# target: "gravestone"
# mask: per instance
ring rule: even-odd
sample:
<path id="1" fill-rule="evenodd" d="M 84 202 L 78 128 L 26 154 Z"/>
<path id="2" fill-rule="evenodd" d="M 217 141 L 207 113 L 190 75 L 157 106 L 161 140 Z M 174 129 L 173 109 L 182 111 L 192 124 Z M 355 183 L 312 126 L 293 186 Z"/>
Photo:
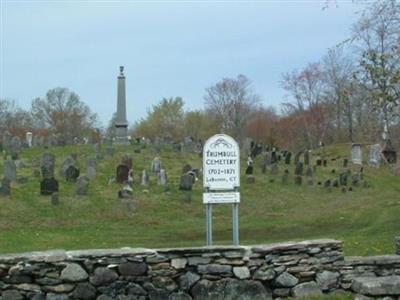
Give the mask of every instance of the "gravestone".
<path id="1" fill-rule="evenodd" d="M 45 152 L 42 157 L 41 164 L 41 168 L 42 178 L 52 178 L 54 177 L 55 159 L 54 155 L 50 153 L 46 152 Z"/>
<path id="2" fill-rule="evenodd" d="M 345 171 L 347 172 L 342 172 L 339 176 L 339 184 L 342 186 L 347 186 L 348 182 L 348 178 L 349 172 Z"/>
<path id="3" fill-rule="evenodd" d="M 324 167 L 327 167 L 327 161 L 325 158 L 322 162 Z"/>
<path id="4" fill-rule="evenodd" d="M 11 182 L 16 182 L 17 178 L 17 174 L 15 162 L 12 160 L 9 159 L 4 162 L 4 178 L 5 178 Z"/>
<path id="5" fill-rule="evenodd" d="M 297 152 L 294 158 L 294 164 L 297 165 L 297 164 L 300 160 L 300 156 L 302 155 L 303 151 L 298 151 L 300 152 Z"/>
<path id="6" fill-rule="evenodd" d="M 291 154 L 291 152 L 287 152 L 285 158 L 285 163 L 286 165 L 290 165 L 291 161 L 292 152 Z"/>
<path id="7" fill-rule="evenodd" d="M 359 185 L 361 181 L 361 177 L 360 173 L 356 173 L 352 175 L 352 186 L 356 187 L 359 186 Z"/>
<path id="8" fill-rule="evenodd" d="M 304 153 L 304 164 L 307 166 L 311 165 L 310 164 L 310 151 L 308 150 L 307 149 Z"/>
<path id="9" fill-rule="evenodd" d="M 392 145 L 390 139 L 386 140 L 385 146 L 383 148 L 382 153 L 387 163 L 392 164 L 396 164 L 397 160 L 397 153 Z"/>
<path id="10" fill-rule="evenodd" d="M 160 171 L 162 167 L 162 165 L 161 161 L 159 157 L 155 157 L 152 162 L 151 165 L 151 172 L 154 174 L 158 174 Z"/>
<path id="11" fill-rule="evenodd" d="M 192 175 L 188 173 L 181 175 L 179 189 L 183 191 L 192 191 L 192 188 L 194 183 L 194 179 Z"/>
<path id="12" fill-rule="evenodd" d="M 11 146 L 12 156 L 14 160 L 20 159 L 19 158 L 19 156 L 21 152 L 22 145 L 21 140 L 18 136 L 13 136 L 11 140 Z"/>
<path id="13" fill-rule="evenodd" d="M 381 157 L 382 149 L 379 143 L 374 145 L 371 145 L 369 153 L 369 157 L 368 161 L 371 166 L 378 167 L 380 166 Z"/>
<path id="14" fill-rule="evenodd" d="M 360 144 L 353 144 L 352 147 L 351 155 L 352 159 L 352 163 L 354 164 L 358 164 L 362 165 L 362 145 Z"/>
<path id="15" fill-rule="evenodd" d="M 0 195 L 7 196 L 11 195 L 11 181 L 5 177 L 4 177 L 1 182 L 0 191 Z"/>
<path id="16" fill-rule="evenodd" d="M 133 199 L 133 191 L 132 187 L 131 187 L 127 184 L 126 183 L 120 191 L 118 191 L 118 198 L 123 199 Z"/>
<path id="17" fill-rule="evenodd" d="M 271 153 L 271 164 L 273 164 L 277 163 L 278 160 L 277 155 L 275 148 L 274 147 Z"/>
<path id="18" fill-rule="evenodd" d="M 33 146 L 32 143 L 33 139 L 33 135 L 32 132 L 27 132 L 26 135 L 26 142 L 29 148 L 31 148 Z"/>
<path id="19" fill-rule="evenodd" d="M 61 165 L 60 171 L 60 175 L 65 178 L 67 177 L 67 171 L 71 166 L 75 166 L 76 164 L 76 162 L 74 158 L 70 155 L 66 158 L 65 158 Z"/>
<path id="20" fill-rule="evenodd" d="M 133 160 L 132 159 L 129 155 L 125 154 L 125 156 L 124 154 L 121 160 L 121 164 L 128 166 L 129 169 L 132 169 L 133 164 Z"/>
<path id="21" fill-rule="evenodd" d="M 303 163 L 301 162 L 297 162 L 295 170 L 295 175 L 302 176 L 303 174 Z"/>
<path id="22" fill-rule="evenodd" d="M 308 165 L 307 169 L 306 170 L 306 176 L 308 177 L 312 177 L 313 176 L 313 172 L 312 168 Z"/>
<path id="23" fill-rule="evenodd" d="M 58 181 L 54 178 L 44 178 L 41 182 L 40 187 L 40 191 L 41 195 L 51 195 L 54 193 L 59 191 L 59 186 Z"/>
<path id="24" fill-rule="evenodd" d="M 150 185 L 149 175 L 147 174 L 146 170 L 144 170 L 142 171 L 141 180 L 141 185 L 147 187 Z"/>
<path id="25" fill-rule="evenodd" d="M 76 195 L 86 195 L 88 194 L 90 179 L 88 176 L 79 176 L 76 182 Z"/>
<path id="26" fill-rule="evenodd" d="M 132 188 L 134 183 L 134 178 L 133 169 L 130 169 L 128 175 L 128 179 L 126 183 Z"/>
<path id="27" fill-rule="evenodd" d="M 159 174 L 158 177 L 158 185 L 165 186 L 166 186 L 168 181 L 167 174 L 166 170 L 165 169 L 161 169 Z"/>
<path id="28" fill-rule="evenodd" d="M 65 177 L 68 182 L 76 182 L 80 174 L 80 170 L 75 166 L 74 165 L 70 165 L 67 169 L 65 173 L 66 173 Z"/>
<path id="29" fill-rule="evenodd" d="M 322 166 L 322 160 L 321 159 L 317 159 L 316 162 L 317 167 L 318 166 Z"/>
<path id="30" fill-rule="evenodd" d="M 87 169 L 86 174 L 90 180 L 94 180 L 96 177 L 96 172 L 97 162 L 95 158 L 89 158 L 87 162 Z"/>
<path id="31" fill-rule="evenodd" d="M 116 181 L 121 184 L 128 180 L 129 172 L 130 168 L 127 165 L 123 164 L 119 164 L 116 170 Z"/>

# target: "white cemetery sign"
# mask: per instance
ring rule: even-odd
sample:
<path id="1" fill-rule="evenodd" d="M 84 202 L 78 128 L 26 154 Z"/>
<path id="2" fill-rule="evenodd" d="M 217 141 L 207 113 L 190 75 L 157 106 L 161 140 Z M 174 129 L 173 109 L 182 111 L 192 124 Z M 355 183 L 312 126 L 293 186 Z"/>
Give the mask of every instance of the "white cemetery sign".
<path id="1" fill-rule="evenodd" d="M 208 139 L 205 144 L 203 150 L 203 169 L 204 181 L 203 179 L 204 188 L 214 191 L 215 190 L 233 190 L 240 186 L 240 155 L 239 146 L 233 138 L 227 135 L 221 134 L 217 134 Z"/>
<path id="2" fill-rule="evenodd" d="M 240 186 L 240 150 L 236 141 L 230 136 L 223 134 L 217 134 L 208 139 L 205 144 L 203 150 L 203 184 L 205 191 L 203 194 L 203 202 L 206 206 L 207 210 L 206 214 L 207 222 L 207 245 L 212 245 L 212 205 L 219 204 L 228 203 L 232 204 L 232 215 L 233 241 L 234 245 L 239 245 L 239 219 L 238 215 L 240 199 L 240 193 L 237 191 Z"/>

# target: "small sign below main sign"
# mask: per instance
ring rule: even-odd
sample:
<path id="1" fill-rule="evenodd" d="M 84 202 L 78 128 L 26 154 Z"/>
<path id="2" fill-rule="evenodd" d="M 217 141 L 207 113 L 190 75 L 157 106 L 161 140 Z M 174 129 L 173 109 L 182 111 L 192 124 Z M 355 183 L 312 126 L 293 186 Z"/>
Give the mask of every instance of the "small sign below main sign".
<path id="1" fill-rule="evenodd" d="M 217 204 L 236 203 L 240 203 L 240 193 L 238 192 L 220 192 L 216 193 L 203 193 L 203 204 Z"/>
<path id="2" fill-rule="evenodd" d="M 210 190 L 233 190 L 240 186 L 240 151 L 237 142 L 230 136 L 223 134 L 217 134 L 208 139 L 205 144 L 203 150 L 203 168 L 204 180 L 203 178 L 204 187 Z"/>

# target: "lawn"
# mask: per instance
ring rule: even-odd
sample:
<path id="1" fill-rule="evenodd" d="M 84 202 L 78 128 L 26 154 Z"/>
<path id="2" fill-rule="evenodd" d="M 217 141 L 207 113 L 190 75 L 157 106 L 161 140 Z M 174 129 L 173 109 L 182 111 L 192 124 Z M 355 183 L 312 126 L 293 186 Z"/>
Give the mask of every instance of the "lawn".
<path id="1" fill-rule="evenodd" d="M 18 171 L 18 175 L 29 178 L 25 184 L 13 184 L 12 197 L 0 196 L 0 253 L 53 249 L 111 248 L 124 246 L 153 248 L 183 246 L 199 246 L 205 244 L 205 208 L 202 202 L 202 183 L 200 179 L 195 185 L 191 203 L 185 203 L 178 187 L 182 167 L 186 162 L 199 169 L 203 165 L 198 154 L 178 153 L 167 146 L 161 149 L 160 157 L 169 175 L 169 192 L 157 185 L 156 176 L 151 176 L 151 185 L 148 189 L 140 186 L 139 175 L 144 168 L 150 169 L 151 160 L 156 156 L 153 148 L 142 149 L 141 153 L 133 153 L 141 146 L 118 146 L 113 157 L 107 156 L 99 162 L 97 178 L 90 184 L 89 196 L 75 196 L 75 185 L 58 176 L 60 163 L 69 153 L 79 153 L 78 161 L 81 171 L 85 172 L 87 158 L 95 155 L 95 149 L 90 145 L 78 146 L 56 147 L 48 150 L 57 156 L 56 174 L 60 184 L 60 205 L 51 205 L 49 196 L 40 196 L 39 189 L 40 180 L 32 175 L 32 160 L 40 158 L 44 150 L 39 148 L 25 150 L 21 157 L 26 166 Z M 281 241 L 323 238 L 332 238 L 343 240 L 346 255 L 373 255 L 394 253 L 394 237 L 400 234 L 400 178 L 393 175 L 389 167 L 384 166 L 379 169 L 365 166 L 364 175 L 369 187 L 360 186 L 344 193 L 337 187 L 330 191 L 315 183 L 331 178 L 336 178 L 340 172 L 343 158 L 350 156 L 350 145 L 335 145 L 327 148 L 328 166 L 316 169 L 314 186 L 308 186 L 305 179 L 302 186 L 293 185 L 293 159 L 289 169 L 291 176 L 289 185 L 282 185 L 281 178 L 285 166 L 283 160 L 279 166 L 279 175 L 262 174 L 260 165 L 263 158 L 259 156 L 255 162 L 255 184 L 247 184 L 244 173 L 246 158 L 242 155 L 242 179 L 240 213 L 240 241 L 242 245 L 261 244 Z M 135 178 L 134 197 L 137 204 L 137 213 L 131 214 L 117 197 L 120 184 L 108 184 L 108 179 L 115 174 L 115 170 L 122 156 L 127 153 L 133 157 Z M 226 204 L 216 206 L 214 210 L 214 244 L 231 244 L 231 206 Z M 313 154 L 313 163 L 319 157 L 317 152 Z M 0 159 L 0 169 L 3 173 L 3 160 Z M 353 171 L 359 170 L 359 166 L 350 166 Z"/>

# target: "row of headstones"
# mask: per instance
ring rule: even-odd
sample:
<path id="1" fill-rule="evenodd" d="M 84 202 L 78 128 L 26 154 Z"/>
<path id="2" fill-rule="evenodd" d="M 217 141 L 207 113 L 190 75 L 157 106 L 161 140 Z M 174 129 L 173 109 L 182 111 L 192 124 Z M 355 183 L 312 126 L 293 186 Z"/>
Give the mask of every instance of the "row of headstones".
<path id="1" fill-rule="evenodd" d="M 390 140 L 388 140 L 384 148 L 379 144 L 375 144 L 370 146 L 368 157 L 368 162 L 371 166 L 378 167 L 380 166 L 383 157 L 387 163 L 392 164 L 396 163 L 397 159 L 397 153 L 391 145 Z M 352 162 L 355 164 L 363 165 L 363 149 L 361 144 L 353 144 L 351 152 Z"/>
<path id="2" fill-rule="evenodd" d="M 123 185 L 122 189 L 118 193 L 119 198 L 132 198 L 134 181 L 133 170 L 133 163 L 132 158 L 128 155 L 124 155 L 121 160 L 121 162 L 116 169 L 116 176 L 115 181 Z M 163 186 L 165 191 L 169 191 L 168 182 L 168 174 L 159 157 L 155 157 L 152 161 L 149 172 L 145 169 L 141 172 L 140 181 L 141 186 L 148 187 L 150 186 L 150 174 L 157 176 L 157 183 L 159 186 Z M 191 199 L 191 194 L 190 194 L 199 174 L 199 169 L 194 169 L 187 163 L 182 169 L 182 173 L 180 178 L 179 187 L 180 191 L 185 191 L 188 195 L 187 199 Z"/>

